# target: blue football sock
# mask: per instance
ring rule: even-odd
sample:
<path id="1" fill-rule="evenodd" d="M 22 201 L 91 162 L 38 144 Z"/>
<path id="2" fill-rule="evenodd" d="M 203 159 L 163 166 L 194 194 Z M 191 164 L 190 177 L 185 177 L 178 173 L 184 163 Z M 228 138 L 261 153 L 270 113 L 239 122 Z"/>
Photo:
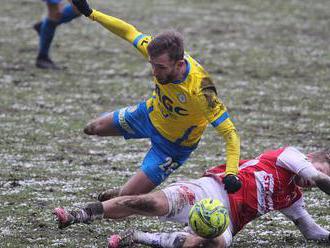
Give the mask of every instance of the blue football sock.
<path id="1" fill-rule="evenodd" d="M 70 4 L 66 4 L 68 5 L 65 5 L 62 11 L 62 15 L 58 23 L 60 26 L 60 24 L 69 22 L 75 18 L 79 16 L 79 14 L 77 14 L 74 10 L 73 6 Z"/>
<path id="2" fill-rule="evenodd" d="M 39 52 L 38 57 L 48 57 L 49 51 L 49 49 L 55 33 L 56 27 L 58 24 L 58 22 L 45 18 L 42 22 L 40 30 L 39 47 Z"/>

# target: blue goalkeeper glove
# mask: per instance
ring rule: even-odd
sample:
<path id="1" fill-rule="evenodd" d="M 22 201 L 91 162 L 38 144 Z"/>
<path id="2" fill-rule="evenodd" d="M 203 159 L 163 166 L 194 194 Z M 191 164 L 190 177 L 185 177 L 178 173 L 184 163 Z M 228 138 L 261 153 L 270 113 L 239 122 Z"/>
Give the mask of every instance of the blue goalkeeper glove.
<path id="1" fill-rule="evenodd" d="M 237 192 L 242 186 L 242 183 L 239 178 L 235 175 L 229 174 L 224 177 L 223 182 L 225 186 L 225 189 L 229 194 Z"/>
<path id="2" fill-rule="evenodd" d="M 86 0 L 72 0 L 73 5 L 78 9 L 80 13 L 81 13 L 87 17 L 91 15 L 92 11 L 92 10 L 89 6 L 89 5 Z"/>

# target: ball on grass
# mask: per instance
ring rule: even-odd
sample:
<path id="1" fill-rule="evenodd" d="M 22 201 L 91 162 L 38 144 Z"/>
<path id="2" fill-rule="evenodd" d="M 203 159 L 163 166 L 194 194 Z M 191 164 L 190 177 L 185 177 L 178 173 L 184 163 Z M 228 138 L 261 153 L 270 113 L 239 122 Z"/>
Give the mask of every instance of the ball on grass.
<path id="1" fill-rule="evenodd" d="M 220 200 L 207 198 L 199 201 L 194 204 L 189 213 L 189 224 L 193 231 L 198 235 L 204 238 L 214 238 L 222 234 L 226 230 L 228 226 L 230 221 L 228 212 Z"/>

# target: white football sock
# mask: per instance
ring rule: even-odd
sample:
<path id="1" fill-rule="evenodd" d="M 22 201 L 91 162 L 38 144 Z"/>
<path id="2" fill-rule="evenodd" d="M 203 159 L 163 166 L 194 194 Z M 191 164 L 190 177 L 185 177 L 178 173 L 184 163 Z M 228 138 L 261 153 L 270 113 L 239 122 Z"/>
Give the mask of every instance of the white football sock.
<path id="1" fill-rule="evenodd" d="M 133 240 L 137 243 L 148 245 L 157 246 L 164 248 L 181 248 L 186 238 L 189 234 L 185 232 L 162 233 L 150 233 L 138 231 L 134 231 Z"/>

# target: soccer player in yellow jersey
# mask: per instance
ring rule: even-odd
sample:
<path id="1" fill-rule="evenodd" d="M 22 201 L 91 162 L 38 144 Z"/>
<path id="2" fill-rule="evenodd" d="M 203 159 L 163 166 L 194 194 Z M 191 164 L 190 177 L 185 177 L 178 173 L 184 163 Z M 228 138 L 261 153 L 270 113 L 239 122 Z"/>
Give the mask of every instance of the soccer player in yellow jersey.
<path id="1" fill-rule="evenodd" d="M 83 131 L 88 135 L 111 136 L 123 136 L 127 139 L 132 138 L 150 138 L 152 145 L 143 162 L 140 170 L 123 186 L 119 189 L 104 192 L 99 195 L 99 200 L 103 201 L 119 195 L 129 195 L 147 193 L 163 182 L 172 172 L 182 165 L 197 146 L 204 130 L 210 122 L 226 142 L 226 153 L 227 161 L 226 176 L 224 182 L 226 190 L 230 193 L 236 192 L 242 185 L 237 176 L 240 151 L 240 144 L 239 137 L 223 103 L 218 98 L 216 89 L 208 73 L 194 59 L 184 52 L 182 35 L 174 31 L 166 31 L 154 37 L 141 33 L 133 26 L 119 19 L 90 8 L 86 0 L 73 0 L 73 3 L 82 14 L 97 22 L 116 35 L 133 44 L 144 57 L 149 60 L 154 78 L 155 89 L 151 98 L 135 106 L 121 109 L 104 115 L 89 123 Z"/>

